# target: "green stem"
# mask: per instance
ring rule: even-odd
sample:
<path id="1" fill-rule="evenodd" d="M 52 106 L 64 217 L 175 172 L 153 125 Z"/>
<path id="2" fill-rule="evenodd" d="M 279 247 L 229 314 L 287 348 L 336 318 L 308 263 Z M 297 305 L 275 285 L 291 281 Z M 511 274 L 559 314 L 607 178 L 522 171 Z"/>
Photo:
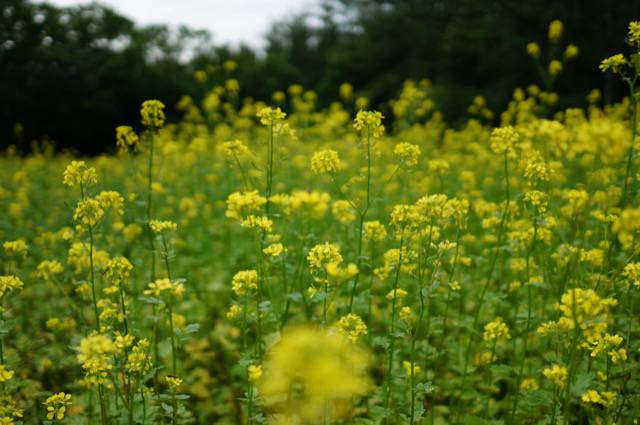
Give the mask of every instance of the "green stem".
<path id="1" fill-rule="evenodd" d="M 323 311 L 322 326 L 326 328 L 327 320 L 327 304 L 329 295 L 328 292 L 328 273 L 325 269 L 325 276 L 323 288 L 324 292 L 323 307 Z"/>
<path id="2" fill-rule="evenodd" d="M 417 336 L 417 332 L 412 332 L 411 336 L 412 336 L 411 342 L 410 357 L 411 364 L 410 377 L 410 391 L 411 395 L 410 410 L 410 425 L 414 425 L 415 409 L 415 401 L 416 397 L 415 382 L 415 344 Z M 422 293 L 421 296 L 422 299 Z"/>
<path id="3" fill-rule="evenodd" d="M 530 332 L 532 308 L 532 290 L 530 282 L 530 258 L 534 251 L 536 243 L 538 226 L 537 223 L 537 213 L 534 217 L 534 227 L 533 238 L 530 249 L 527 251 L 526 260 L 526 280 L 525 284 L 527 285 L 527 318 L 522 350 L 522 356 L 514 390 L 515 391 L 513 407 L 511 413 L 511 419 L 510 423 L 515 424 L 515 419 L 519 400 L 520 390 L 520 385 L 522 378 L 526 357 L 528 342 L 528 337 Z"/>
<path id="4" fill-rule="evenodd" d="M 169 302 L 167 304 L 169 320 L 170 330 L 170 337 L 172 353 L 172 374 L 176 376 L 177 370 L 177 358 L 175 338 L 175 333 L 173 317 L 173 300 L 169 298 Z M 161 239 L 163 248 L 163 252 L 162 255 L 164 259 L 168 279 L 171 280 L 171 270 L 169 258 L 168 246 L 164 235 L 161 235 Z"/>
<path id="5" fill-rule="evenodd" d="M 154 236 L 149 224 L 152 218 L 152 193 L 153 171 L 153 166 L 154 144 L 155 135 L 152 130 L 150 138 L 147 177 L 147 204 L 146 209 L 147 229 L 149 240 L 149 245 L 151 257 L 150 281 L 153 282 L 156 280 L 155 271 L 155 257 Z"/>
<path id="6" fill-rule="evenodd" d="M 248 385 L 247 390 L 247 404 L 248 402 L 247 411 L 247 421 L 249 425 L 253 423 L 253 386 L 249 379 L 248 378 L 248 371 L 247 373 L 247 381 Z"/>
<path id="7" fill-rule="evenodd" d="M 272 192 L 273 178 L 273 151 L 274 139 L 273 122 L 269 126 L 269 137 L 268 141 L 267 162 L 267 180 L 266 195 L 267 201 L 265 205 L 266 215 L 269 216 L 270 208 L 270 200 Z"/>
<path id="8" fill-rule="evenodd" d="M 172 393 L 172 423 L 173 425 L 177 425 L 177 401 L 175 395 L 175 390 L 173 390 Z"/>
<path id="9" fill-rule="evenodd" d="M 177 374 L 177 360 L 176 349 L 175 336 L 173 316 L 173 301 L 170 299 L 167 305 L 168 309 L 169 320 L 170 330 L 170 337 L 172 353 L 172 374 L 175 375 Z"/>
<path id="10" fill-rule="evenodd" d="M 103 388 L 102 384 L 98 384 L 98 392 L 100 404 L 101 423 L 102 425 L 106 425 L 110 422 L 108 422 L 107 410 L 103 392 Z"/>
<path id="11" fill-rule="evenodd" d="M 404 236 L 404 230 L 402 228 L 399 249 L 398 260 L 393 286 L 392 310 L 390 319 L 389 334 L 390 341 L 389 346 L 388 360 L 386 376 L 386 389 L 384 405 L 385 411 L 384 424 L 388 424 L 389 413 L 388 411 L 390 403 L 392 384 L 392 372 L 395 343 L 395 320 L 396 316 L 397 294 L 398 284 L 402 263 Z"/>
<path id="12" fill-rule="evenodd" d="M 367 133 L 367 166 L 366 189 L 366 203 L 364 208 L 360 215 L 358 231 L 358 240 L 357 263 L 358 271 L 361 267 L 363 239 L 363 231 L 364 221 L 371 204 L 371 170 L 372 166 L 371 153 L 371 145 L 370 130 Z M 352 313 L 353 304 L 359 280 L 360 272 L 355 276 L 349 301 L 348 313 Z"/>
<path id="13" fill-rule="evenodd" d="M 146 400 L 144 394 L 144 387 L 142 384 L 140 387 L 140 391 L 142 406 L 143 412 L 142 425 L 145 425 L 146 421 Z"/>
<path id="14" fill-rule="evenodd" d="M 555 388 L 554 389 L 553 393 L 552 412 L 551 421 L 551 425 L 555 425 L 556 424 L 556 420 L 557 400 L 557 392 Z"/>
<path id="15" fill-rule="evenodd" d="M 566 425 L 569 425 L 570 419 L 568 414 L 570 397 L 571 397 L 571 382 L 573 377 L 575 364 L 575 354 L 577 350 L 580 329 L 580 325 L 578 322 L 575 288 L 571 289 L 572 295 L 572 317 L 574 328 L 573 336 L 570 350 L 569 367 L 567 378 L 567 383 L 564 397 L 563 414 Z"/>
<path id="16" fill-rule="evenodd" d="M 97 297 L 95 287 L 95 278 L 94 255 L 94 245 L 93 228 L 89 224 L 88 229 L 90 241 L 90 251 L 89 255 L 90 261 L 90 279 L 91 285 L 92 299 L 95 317 L 96 323 L 96 329 L 99 333 L 101 328 L 99 314 L 97 304 Z"/>

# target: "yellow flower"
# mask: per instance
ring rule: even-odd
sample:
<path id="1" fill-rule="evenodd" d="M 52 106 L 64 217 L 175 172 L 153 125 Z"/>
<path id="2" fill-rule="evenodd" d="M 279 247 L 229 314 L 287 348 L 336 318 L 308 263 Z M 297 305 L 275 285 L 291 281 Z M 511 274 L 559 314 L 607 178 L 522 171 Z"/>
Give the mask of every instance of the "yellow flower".
<path id="1" fill-rule="evenodd" d="M 421 371 L 421 367 L 412 362 L 404 360 L 402 364 L 404 369 L 405 369 L 407 376 L 410 377 L 418 375 Z"/>
<path id="2" fill-rule="evenodd" d="M 243 192 L 237 192 L 230 194 L 226 201 L 227 207 L 225 214 L 228 217 L 240 221 L 245 216 L 261 208 L 267 201 L 267 199 L 259 194 L 257 190 L 253 191 Z"/>
<path id="3" fill-rule="evenodd" d="M 128 150 L 131 146 L 135 146 L 138 144 L 139 140 L 138 136 L 133 129 L 129 126 L 118 126 L 116 129 L 116 138 L 117 146 L 120 151 L 124 151 Z"/>
<path id="4" fill-rule="evenodd" d="M 100 203 L 101 207 L 106 210 L 111 210 L 118 215 L 122 215 L 124 210 L 124 199 L 118 192 L 114 191 L 102 191 L 97 195 L 95 199 Z"/>
<path id="5" fill-rule="evenodd" d="M 112 355 L 118 350 L 112 339 L 105 335 L 94 333 L 82 339 L 77 349 L 78 353 L 76 357 L 87 375 L 96 377 L 99 383 L 107 379 L 106 374 L 113 368 L 112 361 Z"/>
<path id="6" fill-rule="evenodd" d="M 63 266 L 58 261 L 52 260 L 43 260 L 37 267 L 36 274 L 40 277 L 45 280 L 50 280 L 54 276 L 59 274 L 63 272 L 64 270 Z"/>
<path id="7" fill-rule="evenodd" d="M 127 258 L 123 257 L 115 257 L 107 262 L 104 268 L 104 274 L 105 278 L 111 285 L 119 287 L 125 283 L 129 277 L 130 273 L 133 268 L 133 266 Z"/>
<path id="8" fill-rule="evenodd" d="M 520 385 L 520 389 L 527 392 L 531 391 L 535 391 L 539 389 L 539 386 L 537 381 L 533 378 L 524 378 L 521 383 Z"/>
<path id="9" fill-rule="evenodd" d="M 166 292 L 177 298 L 181 297 L 185 290 L 184 285 L 180 282 L 169 280 L 171 279 L 164 278 L 158 279 L 154 282 L 148 284 L 148 288 L 144 292 L 145 295 L 152 295 L 156 297 L 159 297 Z"/>
<path id="10" fill-rule="evenodd" d="M 501 317 L 497 317 L 494 321 L 487 323 L 484 328 L 483 338 L 485 341 L 489 341 L 501 339 L 502 340 L 506 340 L 510 339 L 510 334 L 508 326 L 506 325 Z"/>
<path id="11" fill-rule="evenodd" d="M 526 45 L 526 50 L 528 55 L 534 58 L 538 58 L 540 55 L 540 48 L 538 44 L 534 42 L 531 42 Z"/>
<path id="12" fill-rule="evenodd" d="M 384 132 L 384 127 L 381 120 L 385 118 L 379 111 L 359 111 L 354 121 L 354 128 L 360 132 L 364 137 L 380 138 Z"/>
<path id="13" fill-rule="evenodd" d="M 154 233 L 158 234 L 165 233 L 171 231 L 175 231 L 177 228 L 177 224 L 171 221 L 149 220 L 149 226 Z"/>
<path id="14" fill-rule="evenodd" d="M 550 171 L 543 157 L 538 151 L 534 150 L 528 154 L 528 159 L 526 163 L 524 174 L 528 181 L 529 186 L 535 186 L 538 182 L 545 181 L 549 181 L 550 177 Z"/>
<path id="15" fill-rule="evenodd" d="M 598 404 L 606 408 L 608 408 L 614 405 L 616 398 L 616 394 L 612 392 L 607 391 L 601 392 L 591 389 L 581 395 L 581 402 L 589 404 Z"/>
<path id="16" fill-rule="evenodd" d="M 280 256 L 285 250 L 283 244 L 279 243 L 272 243 L 263 249 L 263 253 L 270 256 L 275 257 Z"/>
<path id="17" fill-rule="evenodd" d="M 563 55 L 565 59 L 569 60 L 575 58 L 579 53 L 579 49 L 576 45 L 571 44 L 567 46 Z"/>
<path id="18" fill-rule="evenodd" d="M 514 145 L 518 142 L 519 138 L 518 134 L 513 127 L 509 126 L 505 126 L 507 127 L 496 128 L 492 131 L 490 139 L 490 145 L 493 152 L 499 154 L 509 154 L 513 152 Z"/>
<path id="19" fill-rule="evenodd" d="M 418 207 L 414 205 L 399 204 L 401 205 L 395 205 L 391 213 L 391 225 L 395 227 L 396 231 L 400 234 L 405 231 L 410 231 L 415 228 L 421 223 L 423 216 L 421 215 Z"/>
<path id="20" fill-rule="evenodd" d="M 261 124 L 268 126 L 272 126 L 282 122 L 285 119 L 286 115 L 279 107 L 273 108 L 269 107 L 265 107 L 259 111 L 256 115 L 260 120 Z"/>
<path id="21" fill-rule="evenodd" d="M 240 223 L 242 227 L 251 228 L 255 228 L 263 230 L 266 233 L 271 233 L 273 224 L 272 220 L 265 216 L 256 216 L 252 214 L 242 220 Z"/>
<path id="22" fill-rule="evenodd" d="M 206 81 L 208 76 L 205 70 L 197 70 L 195 71 L 194 72 L 193 77 L 196 82 L 201 83 Z"/>
<path id="23" fill-rule="evenodd" d="M 230 308 L 226 314 L 226 319 L 231 320 L 241 315 L 243 310 L 242 309 L 238 304 L 232 304 Z"/>
<path id="24" fill-rule="evenodd" d="M 0 383 L 3 383 L 13 378 L 14 374 L 14 372 L 8 369 L 5 364 L 0 364 Z"/>
<path id="25" fill-rule="evenodd" d="M 557 76 L 562 70 L 563 66 L 561 62 L 557 60 L 552 60 L 549 64 L 548 68 L 549 74 L 553 77 Z"/>
<path id="26" fill-rule="evenodd" d="M 2 395 L 4 396 L 0 396 L 0 425 L 14 425 L 18 423 L 22 424 L 23 411 L 17 407 L 17 403 L 14 399 L 7 395 Z"/>
<path id="27" fill-rule="evenodd" d="M 352 222 L 356 219 L 356 212 L 350 202 L 345 200 L 338 200 L 333 203 L 332 208 L 332 213 L 337 219 L 341 223 L 346 225 Z"/>
<path id="28" fill-rule="evenodd" d="M 526 192 L 525 193 L 523 199 L 533 205 L 538 212 L 542 213 L 546 211 L 548 202 L 548 195 L 543 192 L 535 190 L 531 190 Z"/>
<path id="29" fill-rule="evenodd" d="M 404 321 L 409 322 L 412 318 L 413 311 L 412 311 L 411 307 L 407 306 L 403 306 L 400 310 L 399 315 L 400 319 Z"/>
<path id="30" fill-rule="evenodd" d="M 165 117 L 164 111 L 165 105 L 161 102 L 157 100 L 148 100 L 143 102 L 140 113 L 141 115 L 141 121 L 144 126 L 149 127 L 155 129 L 159 129 L 164 125 Z"/>
<path id="31" fill-rule="evenodd" d="M 4 241 L 3 246 L 5 253 L 9 256 L 15 256 L 26 257 L 28 250 L 28 246 L 24 240 L 19 239 L 14 241 Z"/>
<path id="32" fill-rule="evenodd" d="M 339 263 L 329 263 L 326 267 L 326 271 L 328 276 L 330 276 L 340 282 L 348 280 L 358 274 L 359 270 L 356 264 L 350 263 L 345 267 L 341 267 Z"/>
<path id="33" fill-rule="evenodd" d="M 183 381 L 182 379 L 176 376 L 170 375 L 169 375 L 164 378 L 165 382 L 169 388 L 170 391 L 174 393 L 178 391 L 182 385 Z"/>
<path id="34" fill-rule="evenodd" d="M 564 388 L 568 374 L 568 368 L 555 364 L 550 367 L 543 370 L 543 375 L 549 380 L 553 383 L 553 385 L 559 388 Z"/>
<path id="35" fill-rule="evenodd" d="M 79 201 L 74 212 L 73 219 L 84 225 L 91 227 L 95 226 L 100 221 L 105 214 L 100 202 L 92 198 L 88 198 Z"/>
<path id="36" fill-rule="evenodd" d="M 46 406 L 47 412 L 46 418 L 50 421 L 56 420 L 60 420 L 64 419 L 66 411 L 68 406 L 72 404 L 71 399 L 72 398 L 71 394 L 61 392 L 48 397 L 44 404 Z"/>
<path id="37" fill-rule="evenodd" d="M 364 226 L 363 232 L 365 240 L 374 241 L 378 241 L 376 242 L 382 241 L 386 238 L 387 234 L 386 230 L 384 226 L 381 222 L 377 220 L 371 221 L 365 221 Z"/>
<path id="38" fill-rule="evenodd" d="M 394 150 L 394 154 L 399 157 L 402 163 L 410 167 L 417 165 L 419 157 L 421 153 L 420 147 L 416 145 L 408 143 L 400 143 L 395 146 Z"/>
<path id="39" fill-rule="evenodd" d="M 274 103 L 279 104 L 283 104 L 286 100 L 286 96 L 285 92 L 281 90 L 278 90 L 273 93 L 271 98 Z"/>
<path id="40" fill-rule="evenodd" d="M 549 26 L 548 33 L 548 37 L 550 41 L 555 42 L 560 41 L 558 40 L 562 37 L 563 31 L 563 23 L 559 20 L 556 19 L 551 22 Z"/>
<path id="41" fill-rule="evenodd" d="M 227 72 L 231 72 L 235 71 L 238 67 L 238 65 L 236 61 L 232 60 L 226 60 L 223 64 L 223 69 Z"/>
<path id="42" fill-rule="evenodd" d="M 289 205 L 292 210 L 305 214 L 309 214 L 312 218 L 321 219 L 325 214 L 328 208 L 331 198 L 328 193 L 314 190 L 310 191 L 300 190 L 294 190 L 289 200 Z"/>
<path id="43" fill-rule="evenodd" d="M 636 262 L 634 263 L 630 263 L 626 265 L 624 269 L 623 274 L 629 282 L 639 288 L 640 288 L 640 263 Z"/>
<path id="44" fill-rule="evenodd" d="M 130 374 L 144 375 L 151 369 L 152 365 L 151 359 L 149 352 L 150 342 L 146 339 L 140 339 L 137 344 L 132 347 L 127 358 L 126 369 Z"/>
<path id="45" fill-rule="evenodd" d="M 634 44 L 640 44 L 640 21 L 633 21 L 629 23 L 628 30 L 628 42 L 633 45 Z"/>
<path id="46" fill-rule="evenodd" d="M 247 146 L 240 140 L 234 140 L 232 141 L 228 141 L 222 144 L 222 149 L 224 154 L 230 159 L 239 159 L 249 154 L 249 150 Z"/>
<path id="47" fill-rule="evenodd" d="M 311 158 L 311 168 L 314 173 L 317 174 L 334 173 L 340 169 L 341 165 L 339 157 L 337 152 L 330 149 L 319 151 L 314 153 Z"/>
<path id="48" fill-rule="evenodd" d="M 72 187 L 79 185 L 84 185 L 84 186 L 97 183 L 97 174 L 95 168 L 91 167 L 87 167 L 85 161 L 72 161 L 66 168 L 63 174 L 63 184 Z"/>
<path id="49" fill-rule="evenodd" d="M 361 335 L 366 335 L 368 332 L 367 327 L 361 318 L 357 314 L 350 313 L 345 316 L 341 317 L 335 326 L 339 333 L 348 339 L 352 342 L 356 342 Z"/>
<path id="50" fill-rule="evenodd" d="M 8 291 L 12 291 L 20 289 L 23 287 L 23 283 L 21 279 L 15 276 L 11 275 L 6 275 L 4 276 L 0 276 L 0 297 L 4 296 Z"/>
<path id="51" fill-rule="evenodd" d="M 249 365 L 248 368 L 248 373 L 249 381 L 256 383 L 262 376 L 263 375 L 262 366 L 260 365 Z"/>
<path id="52" fill-rule="evenodd" d="M 234 95 L 238 94 L 240 90 L 240 86 L 238 80 L 234 79 L 229 79 L 225 81 L 225 89 L 230 93 Z"/>
<path id="53" fill-rule="evenodd" d="M 439 174 L 446 171 L 450 169 L 450 164 L 446 160 L 440 159 L 434 159 L 436 160 L 432 160 L 428 161 L 428 169 L 433 172 Z"/>
<path id="54" fill-rule="evenodd" d="M 588 347 L 591 352 L 591 357 L 595 357 L 605 351 L 614 364 L 619 362 L 621 360 L 625 361 L 627 358 L 626 348 L 616 348 L 621 345 L 623 341 L 622 337 L 618 335 L 612 335 L 608 333 L 590 343 Z"/>
<path id="55" fill-rule="evenodd" d="M 582 329 L 585 336 L 591 339 L 599 335 L 603 329 L 601 325 L 604 322 L 606 328 L 606 319 L 608 316 L 610 307 L 617 305 L 617 300 L 610 298 L 601 298 L 594 290 L 590 289 L 575 288 L 569 290 L 562 295 L 560 303 L 555 307 L 562 313 L 562 317 L 558 321 L 559 325 L 566 329 L 574 329 L 576 324 Z"/>
<path id="56" fill-rule="evenodd" d="M 616 54 L 605 59 L 599 64 L 599 69 L 604 72 L 609 70 L 615 73 L 619 73 L 622 67 L 626 65 L 627 61 L 623 54 Z"/>
<path id="57" fill-rule="evenodd" d="M 392 290 L 387 293 L 386 298 L 389 300 L 394 300 L 394 298 L 400 299 L 404 298 L 408 295 L 407 291 L 401 288 L 397 288 L 396 291 Z"/>
<path id="58" fill-rule="evenodd" d="M 347 83 L 342 83 L 339 88 L 339 92 L 340 98 L 341 98 L 346 101 L 351 100 L 353 97 L 353 87 L 351 84 Z"/>
<path id="59" fill-rule="evenodd" d="M 249 292 L 258 288 L 258 275 L 256 270 L 245 270 L 236 273 L 232 279 L 232 290 L 236 295 L 241 296 L 248 294 Z"/>
<path id="60" fill-rule="evenodd" d="M 366 394 L 370 388 L 370 383 L 367 377 L 367 369 L 369 362 L 369 355 L 357 345 L 352 344 L 343 337 L 308 327 L 299 327 L 285 330 L 280 341 L 273 346 L 267 354 L 264 364 L 264 376 L 259 382 L 259 389 L 265 404 L 270 410 L 283 415 L 290 420 L 305 423 L 315 423 L 320 420 L 334 421 L 347 415 L 351 405 L 358 397 Z M 292 392 L 291 388 L 298 389 Z"/>
<path id="61" fill-rule="evenodd" d="M 338 264 L 342 263 L 343 259 L 340 253 L 340 248 L 335 244 L 325 242 L 325 243 L 314 246 L 310 251 L 307 257 L 310 267 L 317 270 L 320 269 L 325 268 L 330 264 Z"/>

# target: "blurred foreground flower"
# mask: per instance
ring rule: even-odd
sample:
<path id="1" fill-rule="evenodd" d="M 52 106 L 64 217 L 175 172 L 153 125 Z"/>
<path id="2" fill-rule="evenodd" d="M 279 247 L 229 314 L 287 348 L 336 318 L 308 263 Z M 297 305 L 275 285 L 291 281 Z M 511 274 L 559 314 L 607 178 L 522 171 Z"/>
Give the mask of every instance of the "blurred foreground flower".
<path id="1" fill-rule="evenodd" d="M 360 348 L 339 335 L 329 333 L 324 330 L 308 327 L 296 327 L 285 331 L 281 339 L 268 353 L 264 366 L 264 373 L 258 385 L 259 390 L 267 406 L 277 414 L 277 419 L 289 423 L 300 423 L 305 424 L 324 423 L 344 417 L 349 414 L 351 407 L 357 396 L 365 395 L 371 387 L 367 371 L 369 363 L 369 354 Z"/>

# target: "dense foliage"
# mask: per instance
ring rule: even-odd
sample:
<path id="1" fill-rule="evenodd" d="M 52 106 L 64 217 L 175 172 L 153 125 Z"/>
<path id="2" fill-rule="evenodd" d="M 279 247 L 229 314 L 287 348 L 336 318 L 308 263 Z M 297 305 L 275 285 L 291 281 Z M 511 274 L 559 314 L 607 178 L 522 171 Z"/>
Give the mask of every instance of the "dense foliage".
<path id="1" fill-rule="evenodd" d="M 599 68 L 628 84 L 629 94 L 621 103 L 603 107 L 597 90 L 588 95 L 589 106 L 550 113 L 559 96 L 534 85 L 515 91 L 496 128 L 490 124 L 494 115 L 482 97 L 474 98 L 464 125 L 454 129 L 441 119 L 429 82 L 408 80 L 392 103 L 393 126 L 385 128 L 381 112 L 367 110 L 348 84 L 340 86 L 341 98 L 322 110 L 316 107 L 316 94 L 296 85 L 274 95 L 274 101 L 288 105 L 290 112 L 239 96 L 238 82 L 232 79 L 208 92 L 201 104 L 186 96 L 179 101 L 182 119 L 168 124 L 162 101 L 146 100 L 139 111 L 142 132 L 119 125 L 113 143 L 119 154 L 82 159 L 43 148 L 27 157 L 18 157 L 13 147 L 0 157 L 0 423 L 198 424 L 561 424 L 630 424 L 640 413 L 638 294 L 640 284 L 637 138 L 640 64 L 640 22 L 630 23 L 627 50 L 603 60 Z M 546 38 L 561 53 L 540 67 L 546 81 L 552 81 L 577 52 L 561 46 L 563 24 L 553 20 Z M 526 49 L 533 59 L 544 57 L 545 49 L 530 43 Z"/>

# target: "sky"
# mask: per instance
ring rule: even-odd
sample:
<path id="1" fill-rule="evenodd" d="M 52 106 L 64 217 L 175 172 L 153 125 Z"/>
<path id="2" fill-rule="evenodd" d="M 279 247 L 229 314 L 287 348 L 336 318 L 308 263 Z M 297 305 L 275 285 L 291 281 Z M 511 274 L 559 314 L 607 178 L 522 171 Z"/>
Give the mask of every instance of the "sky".
<path id="1" fill-rule="evenodd" d="M 183 24 L 195 29 L 205 29 L 212 33 L 214 42 L 219 43 L 227 43 L 236 46 L 243 42 L 253 47 L 259 48 L 264 46 L 262 38 L 269 28 L 271 23 L 285 17 L 298 13 L 308 11 L 318 4 L 318 0 L 101 0 L 97 2 L 110 6 L 118 12 L 141 24 L 160 24 L 179 25 Z M 49 3 L 59 6 L 69 6 L 91 3 L 91 0 L 45 0 Z"/>

